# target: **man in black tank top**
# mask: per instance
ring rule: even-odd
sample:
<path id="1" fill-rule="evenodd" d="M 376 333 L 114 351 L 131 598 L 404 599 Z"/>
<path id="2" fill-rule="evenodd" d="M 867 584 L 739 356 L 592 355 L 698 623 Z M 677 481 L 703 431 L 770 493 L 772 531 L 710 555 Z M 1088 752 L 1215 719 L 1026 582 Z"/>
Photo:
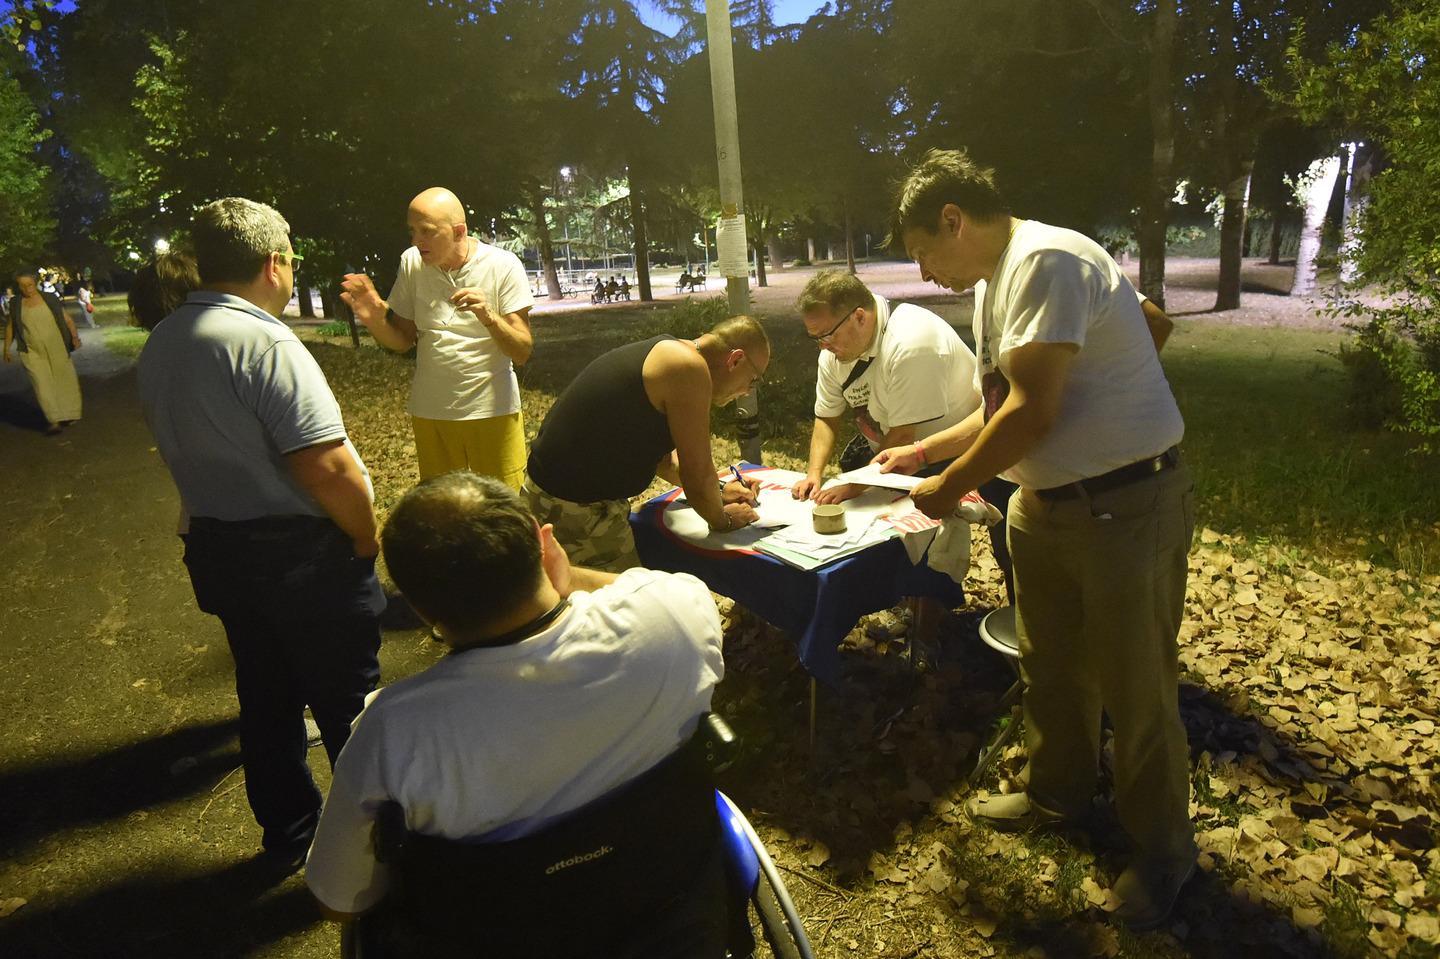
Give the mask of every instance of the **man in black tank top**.
<path id="1" fill-rule="evenodd" d="M 719 487 L 711 450 L 710 405 L 724 405 L 750 389 L 762 377 L 771 355 L 767 336 L 753 317 L 729 318 L 694 341 L 663 335 L 610 350 L 590 363 L 559 396 L 546 417 L 531 448 L 523 497 L 538 522 L 553 524 L 556 537 L 577 564 L 616 571 L 639 564 L 628 523 L 629 499 L 643 492 L 657 475 L 684 489 L 687 501 L 718 533 L 754 522 L 755 489 L 734 481 Z"/>

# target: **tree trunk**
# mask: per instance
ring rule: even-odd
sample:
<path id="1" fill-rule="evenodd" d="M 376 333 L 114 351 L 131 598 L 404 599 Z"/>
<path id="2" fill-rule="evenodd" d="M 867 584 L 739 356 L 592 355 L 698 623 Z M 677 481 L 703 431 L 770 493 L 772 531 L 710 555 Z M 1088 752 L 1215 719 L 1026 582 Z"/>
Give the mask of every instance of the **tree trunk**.
<path id="1" fill-rule="evenodd" d="M 768 239 L 766 245 L 772 270 L 778 271 L 782 270 L 783 253 L 779 238 L 773 234 Z"/>
<path id="2" fill-rule="evenodd" d="M 1236 173 L 1225 185 L 1220 242 L 1219 278 L 1215 311 L 1239 309 L 1241 296 L 1241 273 L 1243 262 L 1243 247 L 1250 179 L 1254 161 L 1252 156 L 1240 159 Z"/>
<path id="3" fill-rule="evenodd" d="M 807 258 L 812 265 L 817 261 L 817 255 L 814 237 L 806 239 L 807 247 Z"/>
<path id="4" fill-rule="evenodd" d="M 854 276 L 857 272 L 855 260 L 853 224 L 851 215 L 847 200 L 844 210 L 845 232 L 845 242 L 848 273 Z"/>
<path id="5" fill-rule="evenodd" d="M 353 347 L 359 348 L 360 343 L 357 323 L 352 310 L 342 299 L 337 296 L 332 300 L 335 315 L 348 326 Z"/>
<path id="6" fill-rule="evenodd" d="M 1150 43 L 1148 99 L 1152 136 L 1152 166 L 1141 204 L 1138 243 L 1140 262 L 1140 290 L 1162 310 L 1165 306 L 1166 238 L 1170 202 L 1174 193 L 1173 167 L 1174 161 L 1174 117 L 1172 68 L 1177 16 L 1176 0 L 1157 0 Z"/>
<path id="7" fill-rule="evenodd" d="M 564 296 L 554 259 L 553 243 L 548 224 L 548 219 L 544 206 L 544 195 L 538 191 L 531 197 L 530 208 L 539 240 L 539 249 L 541 265 L 545 278 L 548 299 L 554 301 L 563 300 Z"/>
<path id="8" fill-rule="evenodd" d="M 303 275 L 297 273 L 295 280 L 295 286 L 300 316 L 304 318 L 315 318 L 315 313 L 312 292 Z"/>
<path id="9" fill-rule="evenodd" d="M 753 251 L 755 266 L 755 274 L 758 287 L 768 287 L 765 263 L 765 244 L 757 235 L 753 245 Z"/>
<path id="10" fill-rule="evenodd" d="M 329 286 L 322 286 L 320 290 L 321 302 L 321 314 L 326 318 L 337 318 L 336 306 L 337 298 Z"/>
<path id="11" fill-rule="evenodd" d="M 651 287 L 648 258 L 648 244 L 645 219 L 645 209 L 640 190 L 632 172 L 631 179 L 630 206 L 634 244 L 634 264 L 637 277 L 638 297 L 641 302 L 652 302 L 654 298 Z"/>
<path id="12" fill-rule="evenodd" d="M 1272 216 L 1269 245 L 1269 250 L 1267 262 L 1270 265 L 1279 265 L 1282 236 L 1282 217 L 1281 212 L 1277 210 Z"/>

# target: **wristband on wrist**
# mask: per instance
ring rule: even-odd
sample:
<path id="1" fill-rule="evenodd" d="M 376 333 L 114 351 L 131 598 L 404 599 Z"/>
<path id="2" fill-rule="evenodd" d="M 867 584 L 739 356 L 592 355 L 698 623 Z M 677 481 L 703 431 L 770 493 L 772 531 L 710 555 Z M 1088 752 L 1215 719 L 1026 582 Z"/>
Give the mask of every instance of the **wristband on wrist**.
<path id="1" fill-rule="evenodd" d="M 928 458 L 924 447 L 922 441 L 916 441 L 913 445 L 915 450 L 920 457 L 922 465 L 928 465 Z"/>

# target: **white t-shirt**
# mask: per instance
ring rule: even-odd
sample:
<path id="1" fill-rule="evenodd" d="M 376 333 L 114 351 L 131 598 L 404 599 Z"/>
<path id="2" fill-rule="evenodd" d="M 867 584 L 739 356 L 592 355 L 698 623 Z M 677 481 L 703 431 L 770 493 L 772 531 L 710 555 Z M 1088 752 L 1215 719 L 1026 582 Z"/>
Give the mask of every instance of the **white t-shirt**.
<path id="1" fill-rule="evenodd" d="M 381 803 L 394 798 L 404 807 L 409 830 L 454 839 L 483 836 L 498 842 L 526 834 L 633 779 L 687 741 L 723 673 L 720 619 L 708 589 L 692 576 L 632 568 L 601 590 L 571 594 L 572 607 L 551 627 L 513 646 L 474 649 L 451 655 L 427 670 L 372 694 L 339 758 L 306 868 L 306 881 L 319 900 L 337 911 L 360 912 L 382 899 L 388 885 L 385 867 L 375 862 L 371 845 L 372 826 Z"/>
<path id="2" fill-rule="evenodd" d="M 977 386 L 992 415 L 1008 390 L 1008 353 L 1030 342 L 1075 343 L 1080 349 L 1070 363 L 1058 417 L 1049 432 L 1003 477 L 1025 488 L 1046 489 L 1094 476 L 1158 454 L 1182 440 L 1184 423 L 1160 364 L 1135 288 L 1103 248 L 1078 232 L 1027 220 L 1018 225 L 988 285 L 982 281 L 976 288 Z"/>
<path id="3" fill-rule="evenodd" d="M 476 251 L 457 271 L 449 272 L 424 264 L 416 247 L 408 248 L 402 256 L 396 280 L 388 298 L 388 307 L 398 315 L 414 322 L 418 330 L 417 362 L 408 412 L 415 417 L 443 420 L 466 420 L 508 415 L 520 410 L 520 394 L 511 362 L 497 346 L 488 328 L 472 312 L 456 310 L 448 300 L 460 288 L 478 288 L 484 292 L 491 312 L 503 315 L 533 307 L 534 301 L 523 265 L 514 254 L 476 240 Z"/>
<path id="4" fill-rule="evenodd" d="M 886 298 L 876 295 L 876 335 L 867 353 L 851 362 L 840 362 L 831 351 L 820 351 L 814 412 L 817 417 L 839 417 L 847 408 L 855 410 L 858 427 L 876 451 L 883 435 L 895 427 L 915 425 L 916 439 L 922 439 L 961 421 L 979 406 L 980 400 L 975 384 L 975 357 L 950 325 L 933 312 L 908 303 L 891 308 Z M 868 366 L 848 387 L 844 385 L 858 364 L 870 361 Z"/>

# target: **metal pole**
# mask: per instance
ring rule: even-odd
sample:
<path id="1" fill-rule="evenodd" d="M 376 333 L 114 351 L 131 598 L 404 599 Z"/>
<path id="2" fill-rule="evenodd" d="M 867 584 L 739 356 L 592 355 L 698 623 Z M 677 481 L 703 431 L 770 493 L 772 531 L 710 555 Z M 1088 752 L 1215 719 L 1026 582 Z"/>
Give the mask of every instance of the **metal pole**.
<path id="1" fill-rule="evenodd" d="M 712 83 L 712 98 L 716 135 L 722 216 L 732 217 L 744 211 L 738 127 L 738 111 L 735 93 L 731 24 L 728 0 L 706 0 L 707 44 Z M 742 459 L 758 465 L 761 461 L 758 391 L 753 389 L 736 401 L 736 436 Z M 726 286 L 731 315 L 741 315 L 749 312 L 748 276 L 726 278 Z"/>

